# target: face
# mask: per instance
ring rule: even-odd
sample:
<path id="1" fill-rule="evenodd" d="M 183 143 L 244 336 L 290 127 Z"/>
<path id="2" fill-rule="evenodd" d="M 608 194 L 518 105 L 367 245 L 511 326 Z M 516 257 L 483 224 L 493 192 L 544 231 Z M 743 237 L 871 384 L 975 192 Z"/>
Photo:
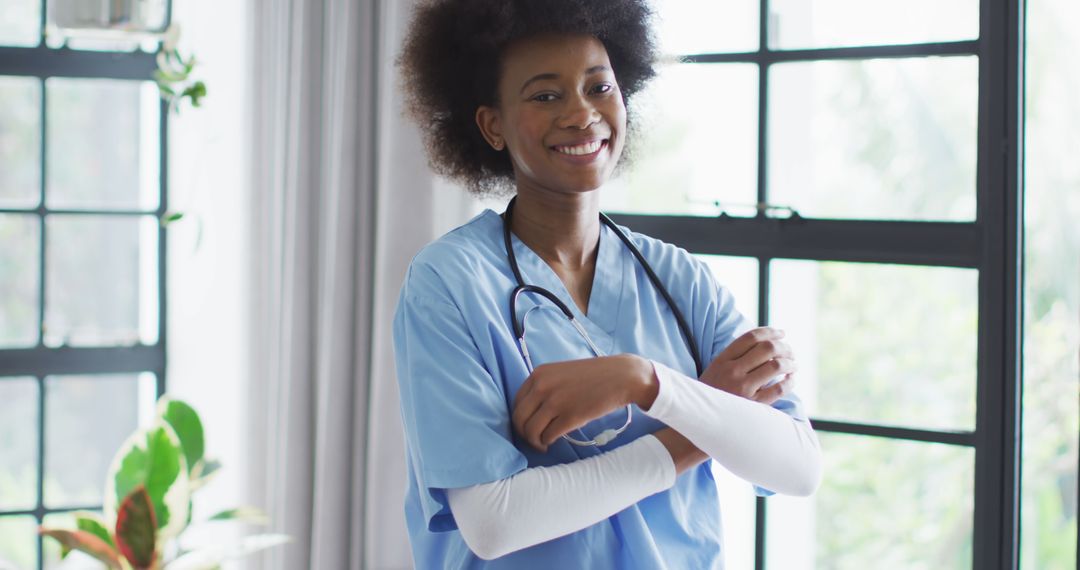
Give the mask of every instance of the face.
<path id="1" fill-rule="evenodd" d="M 588 35 L 549 35 L 515 42 L 504 51 L 498 88 L 499 102 L 497 107 L 480 107 L 476 115 L 477 123 L 489 144 L 498 151 L 509 152 L 519 192 L 536 191 L 563 193 L 581 193 L 598 189 L 611 176 L 624 146 L 626 111 L 606 50 L 600 40 Z"/>

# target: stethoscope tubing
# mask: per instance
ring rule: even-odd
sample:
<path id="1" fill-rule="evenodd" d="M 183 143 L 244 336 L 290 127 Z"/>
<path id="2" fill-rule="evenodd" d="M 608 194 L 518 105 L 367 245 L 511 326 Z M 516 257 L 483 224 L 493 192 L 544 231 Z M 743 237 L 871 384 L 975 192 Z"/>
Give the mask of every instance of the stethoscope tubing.
<path id="1" fill-rule="evenodd" d="M 691 329 L 681 311 L 668 291 L 638 248 L 632 242 L 610 218 L 601 212 L 599 216 L 602 223 L 611 229 L 627 247 L 643 269 L 654 287 L 665 300 L 672 312 L 689 351 L 694 361 L 699 378 L 704 370 L 702 360 Z M 557 296 L 542 288 L 525 284 L 513 250 L 511 229 L 512 211 L 516 200 L 516 196 L 508 204 L 503 216 L 503 225 L 504 243 L 509 263 L 517 284 L 510 301 L 511 317 L 517 338 L 521 338 L 521 332 L 517 323 L 515 308 L 517 295 L 525 291 L 537 293 L 552 301 L 568 318 L 573 319 L 573 312 Z"/>
<path id="2" fill-rule="evenodd" d="M 515 197 L 509 203 L 503 216 L 504 232 L 504 242 L 508 260 L 517 283 L 510 296 L 509 304 L 510 314 L 515 336 L 530 375 L 534 368 L 525 337 L 526 322 L 529 315 L 535 307 L 526 312 L 519 324 L 517 317 L 517 298 L 524 293 L 534 293 L 546 298 L 559 309 L 584 339 L 596 356 L 604 356 L 603 352 L 598 348 L 566 304 L 553 293 L 539 286 L 525 284 L 513 250 L 510 228 Z M 668 304 L 674 315 L 680 330 L 693 359 L 699 376 L 703 370 L 701 359 L 691 331 L 681 312 L 670 295 L 640 251 L 609 217 L 600 212 L 600 220 L 612 230 L 628 248 L 645 271 L 651 282 Z M 627 429 L 632 421 L 632 405 L 626 405 L 626 421 L 618 429 L 607 429 L 590 440 L 579 440 L 566 435 L 561 437 L 576 446 L 602 446 L 609 442 Z"/>

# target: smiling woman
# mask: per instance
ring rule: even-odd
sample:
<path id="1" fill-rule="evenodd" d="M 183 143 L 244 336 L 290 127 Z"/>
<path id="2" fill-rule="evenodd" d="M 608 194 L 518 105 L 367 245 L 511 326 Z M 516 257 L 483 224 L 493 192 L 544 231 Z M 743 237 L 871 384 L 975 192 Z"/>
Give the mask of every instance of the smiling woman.
<path id="1" fill-rule="evenodd" d="M 500 54 L 519 38 L 577 34 L 592 37 L 601 41 L 608 70 L 589 70 L 608 74 L 608 80 L 625 106 L 654 76 L 655 45 L 649 25 L 650 12 L 643 1 L 590 2 L 558 0 L 532 3 L 506 2 L 422 2 L 414 18 L 399 61 L 410 115 L 423 130 L 432 169 L 463 183 L 472 193 L 485 194 L 505 192 L 513 189 L 514 171 L 507 154 L 489 145 L 476 126 L 477 107 L 493 107 L 525 97 L 524 83 L 518 83 L 509 100 L 499 87 Z M 537 80 L 553 80 L 553 69 L 540 71 Z M 553 94 L 540 96 L 540 100 L 553 100 Z M 529 95 L 538 96 L 541 90 L 535 88 Z M 584 77 L 565 77 L 561 79 L 580 80 Z M 534 76 L 519 78 L 522 82 Z"/>
<path id="2" fill-rule="evenodd" d="M 476 112 L 476 120 L 485 139 L 495 150 L 507 148 L 514 170 L 519 191 L 525 185 L 572 191 L 588 191 L 598 188 L 613 172 L 625 142 L 626 110 L 604 45 L 595 37 L 587 35 L 544 35 L 515 42 L 506 49 L 501 69 L 497 105 L 482 105 Z"/>
<path id="3" fill-rule="evenodd" d="M 820 448 L 793 388 L 795 360 L 780 330 L 750 328 L 729 291 L 715 281 L 708 267 L 685 251 L 618 226 L 599 212 L 599 195 L 615 171 L 629 141 L 627 103 L 654 73 L 650 14 L 643 1 L 455 0 L 420 4 L 401 60 L 411 113 L 424 129 L 431 166 L 479 193 L 515 193 L 504 214 L 487 211 L 423 249 L 411 263 L 402 288 L 394 324 L 394 344 L 407 449 L 408 485 L 405 509 L 415 562 L 420 568 L 723 568 L 718 492 L 708 461 L 714 459 L 764 492 L 810 495 L 820 480 Z"/>

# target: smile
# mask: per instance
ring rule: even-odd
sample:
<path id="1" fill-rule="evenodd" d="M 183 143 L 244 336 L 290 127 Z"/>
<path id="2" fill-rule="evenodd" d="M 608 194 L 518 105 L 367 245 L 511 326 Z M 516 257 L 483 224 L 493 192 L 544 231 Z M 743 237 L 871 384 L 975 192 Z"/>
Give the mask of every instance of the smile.
<path id="1" fill-rule="evenodd" d="M 605 139 L 595 140 L 575 145 L 557 145 L 551 148 L 560 154 L 572 157 L 578 157 L 584 159 L 591 159 L 607 146 L 609 140 Z"/>

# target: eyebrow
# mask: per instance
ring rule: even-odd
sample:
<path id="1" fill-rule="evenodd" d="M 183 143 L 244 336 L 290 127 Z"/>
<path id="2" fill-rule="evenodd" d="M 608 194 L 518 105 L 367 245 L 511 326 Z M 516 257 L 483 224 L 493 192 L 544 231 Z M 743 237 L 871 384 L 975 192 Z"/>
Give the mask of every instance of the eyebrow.
<path id="1" fill-rule="evenodd" d="M 541 73 L 525 81 L 520 90 L 519 94 L 525 91 L 530 84 L 537 81 L 546 80 L 554 80 L 559 78 L 559 75 L 555 73 Z M 610 68 L 601 64 L 589 68 L 584 72 L 586 76 L 606 71 Z"/>

